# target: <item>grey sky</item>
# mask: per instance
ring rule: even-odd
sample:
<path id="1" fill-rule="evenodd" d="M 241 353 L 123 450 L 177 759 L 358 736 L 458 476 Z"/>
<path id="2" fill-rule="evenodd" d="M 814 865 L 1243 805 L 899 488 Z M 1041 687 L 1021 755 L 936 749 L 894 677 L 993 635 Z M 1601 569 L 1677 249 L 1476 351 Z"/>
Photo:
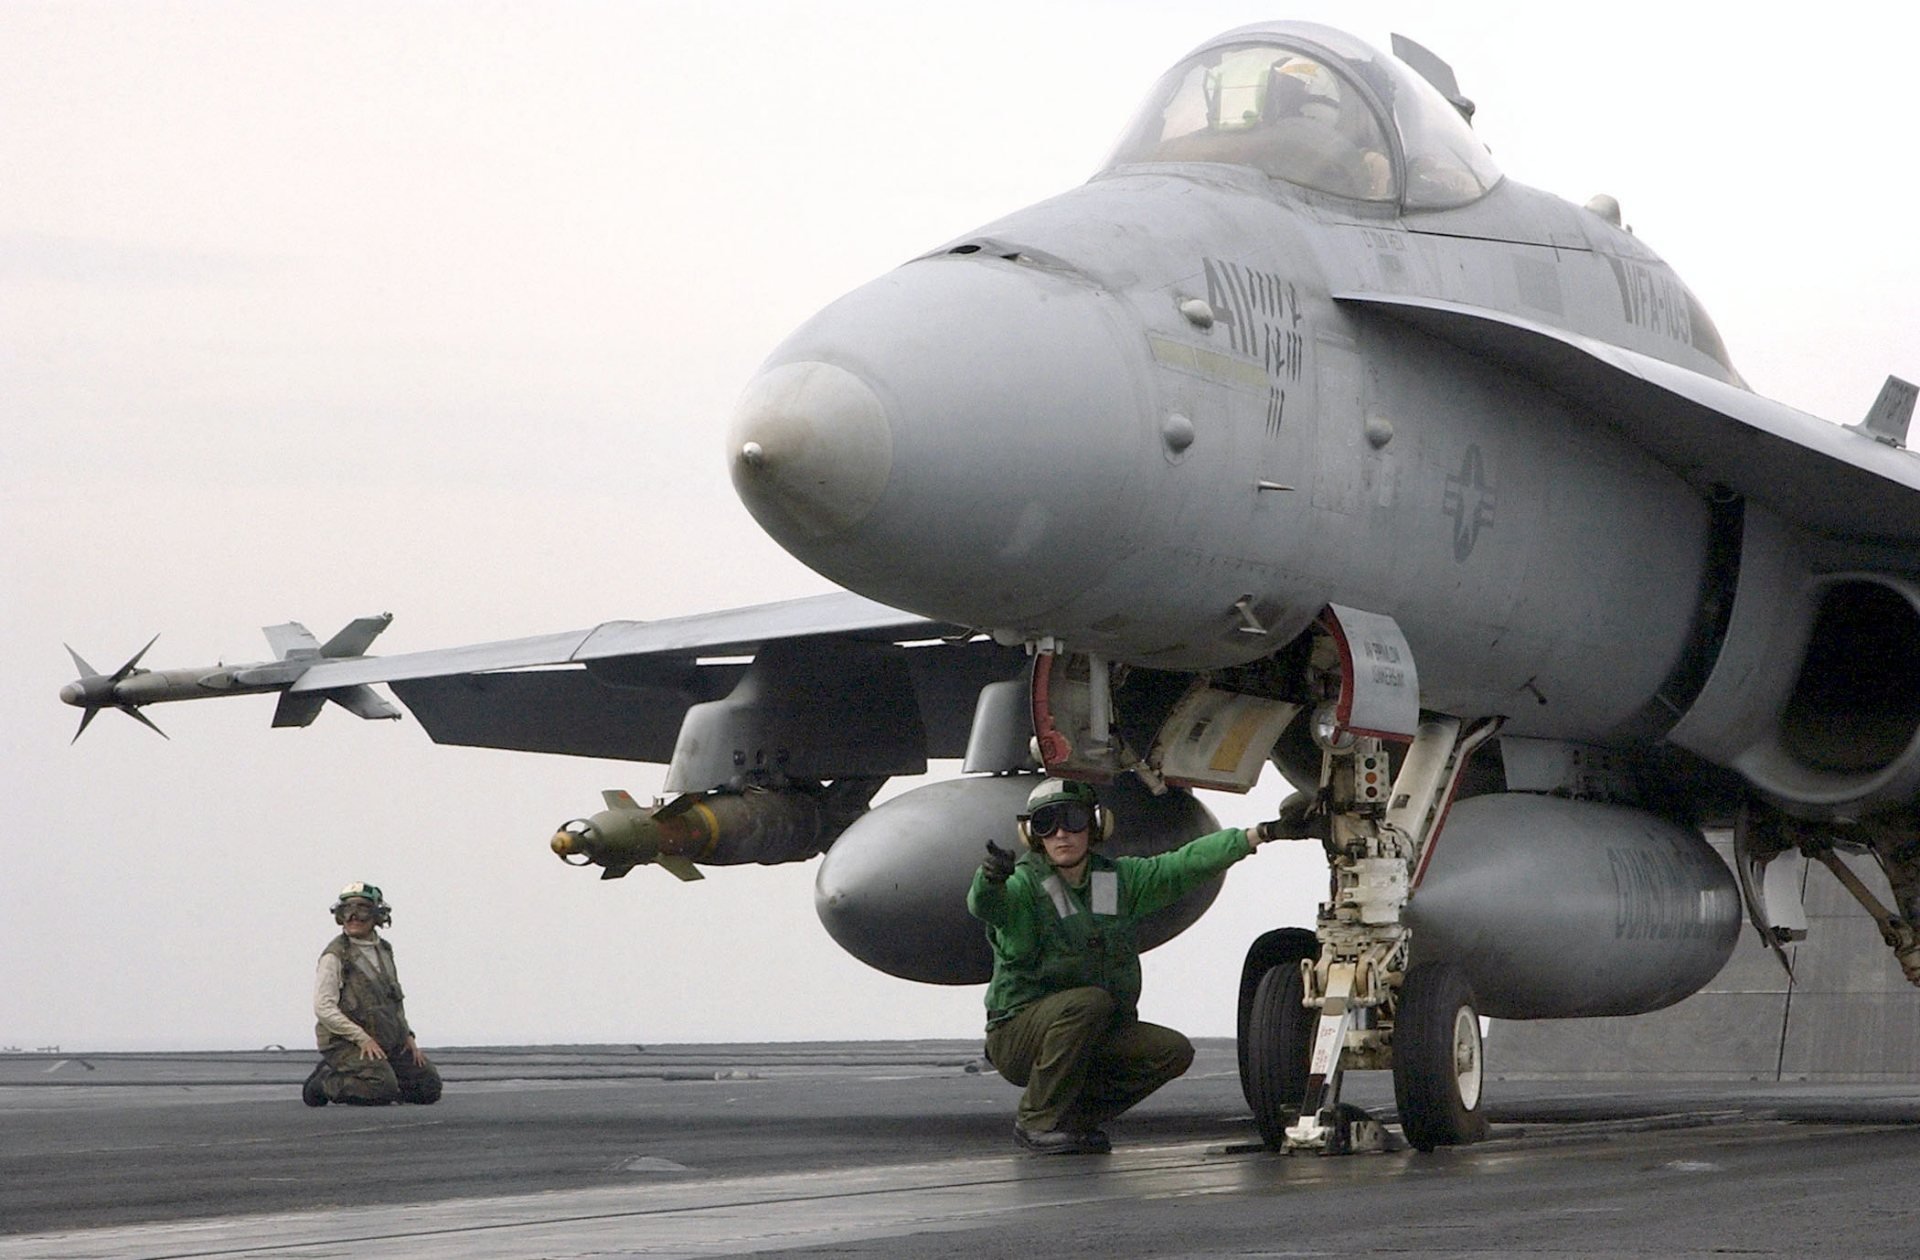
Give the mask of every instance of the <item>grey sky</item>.
<path id="1" fill-rule="evenodd" d="M 761 357 L 813 310 L 909 256 L 1086 178 L 1157 75 L 1202 38 L 1268 16 L 1322 20 L 1382 46 L 1399 29 L 1451 61 L 1506 174 L 1580 202 L 1604 190 L 1700 295 L 1755 389 L 1834 420 L 1859 419 L 1888 371 L 1920 373 L 1920 251 L 1904 218 L 1916 195 L 1909 59 L 1920 20 L 1893 5 L 1823 5 L 1819 22 L 1772 23 L 1741 7 L 1342 3 L 860 4 L 813 0 L 799 4 L 5 5 L 0 19 L 0 742 L 7 914 L 0 918 L 0 1046 L 84 1048 L 309 1045 L 311 972 L 333 891 L 352 878 L 386 886 L 415 1021 L 427 1042 L 752 1039 L 972 1035 L 980 991 L 922 988 L 872 973 L 834 948 L 811 911 L 812 866 L 718 871 L 692 887 L 647 869 L 609 884 L 556 862 L 544 839 L 611 786 L 651 794 L 659 768 L 435 747 L 414 723 L 369 724 L 330 709 L 308 730 L 269 731 L 270 699 L 151 709 L 171 743 L 108 713 L 73 747 L 63 640 L 108 670 L 159 631 L 148 665 L 168 667 L 268 656 L 258 626 L 298 618 L 324 638 L 353 616 L 393 611 L 385 652 L 444 646 L 803 595 L 826 586 L 759 534 L 730 492 L 719 445 L 733 400 Z M 1264 927 L 1307 920 L 1325 881 L 1317 853 L 1267 850 L 1237 870 L 1213 915 L 1149 959 L 1145 1013 L 1203 1035 L 1230 1032 L 1241 950 Z M 1252 798 L 1209 801 L 1231 823 L 1268 816 L 1283 789 L 1273 781 Z"/>

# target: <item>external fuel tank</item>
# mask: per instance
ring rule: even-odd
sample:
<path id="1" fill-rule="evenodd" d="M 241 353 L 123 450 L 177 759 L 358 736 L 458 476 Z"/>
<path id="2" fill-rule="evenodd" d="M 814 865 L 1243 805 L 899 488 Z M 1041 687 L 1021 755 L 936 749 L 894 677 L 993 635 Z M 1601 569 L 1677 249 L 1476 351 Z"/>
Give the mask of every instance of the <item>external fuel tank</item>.
<path id="1" fill-rule="evenodd" d="M 1520 792 L 1478 796 L 1455 804 L 1404 914 L 1413 931 L 1413 960 L 1448 959 L 1465 969 L 1483 1015 L 1511 1019 L 1643 1014 L 1683 1000 L 1714 978 L 1729 957 L 1743 918 L 1733 872 L 1697 832 L 1648 812 L 1615 805 Z"/>

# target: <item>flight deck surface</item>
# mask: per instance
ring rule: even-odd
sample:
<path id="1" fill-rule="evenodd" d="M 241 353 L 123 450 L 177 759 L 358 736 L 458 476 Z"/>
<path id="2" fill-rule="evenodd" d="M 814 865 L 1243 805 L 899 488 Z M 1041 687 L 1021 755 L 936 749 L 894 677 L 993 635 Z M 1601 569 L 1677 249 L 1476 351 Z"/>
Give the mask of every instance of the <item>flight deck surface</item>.
<path id="1" fill-rule="evenodd" d="M 1015 1153 L 1009 1132 L 1016 1091 L 977 1061 L 977 1041 L 448 1050 L 437 1054 L 448 1092 L 435 1107 L 307 1108 L 297 1098 L 309 1053 L 129 1055 L 0 1054 L 0 1256 L 81 1258 L 402 1256 L 456 1258 L 871 1254 L 877 1256 L 1499 1255 L 1912 1257 L 1920 1231 L 1910 1172 L 1920 1165 L 1920 1084 L 1677 1083 L 1489 1081 L 1490 1142 L 1425 1156 L 1408 1150 L 1343 1158 L 1273 1155 L 1258 1149 L 1229 1041 L 1203 1040 L 1193 1071 L 1112 1127 L 1113 1155 L 1039 1158 Z M 1347 1097 L 1391 1118 L 1391 1085 L 1384 1073 L 1353 1075 Z"/>

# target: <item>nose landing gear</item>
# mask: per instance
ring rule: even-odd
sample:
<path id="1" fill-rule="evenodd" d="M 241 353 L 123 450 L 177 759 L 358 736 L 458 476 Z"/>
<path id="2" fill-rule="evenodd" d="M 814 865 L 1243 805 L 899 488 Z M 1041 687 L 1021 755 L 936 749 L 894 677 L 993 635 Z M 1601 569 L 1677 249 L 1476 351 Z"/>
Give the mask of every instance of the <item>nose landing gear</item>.
<path id="1" fill-rule="evenodd" d="M 1351 1069 L 1392 1069 L 1402 1129 L 1408 1142 L 1420 1150 L 1479 1141 L 1487 1131 L 1480 1105 L 1484 1063 L 1477 1006 L 1468 981 L 1457 966 L 1440 959 L 1409 967 L 1410 933 L 1401 915 L 1466 760 L 1501 724 L 1495 718 L 1464 727 L 1454 718 L 1423 721 L 1388 787 L 1388 757 L 1375 737 L 1325 747 L 1320 795 L 1302 819 L 1298 837 L 1321 839 L 1332 869 L 1332 895 L 1318 915 L 1314 956 L 1266 958 L 1264 975 L 1243 995 L 1245 1035 L 1243 1078 L 1261 1138 L 1273 1149 L 1333 1154 L 1382 1149 L 1387 1139 L 1377 1121 L 1339 1099 L 1342 1074 Z"/>

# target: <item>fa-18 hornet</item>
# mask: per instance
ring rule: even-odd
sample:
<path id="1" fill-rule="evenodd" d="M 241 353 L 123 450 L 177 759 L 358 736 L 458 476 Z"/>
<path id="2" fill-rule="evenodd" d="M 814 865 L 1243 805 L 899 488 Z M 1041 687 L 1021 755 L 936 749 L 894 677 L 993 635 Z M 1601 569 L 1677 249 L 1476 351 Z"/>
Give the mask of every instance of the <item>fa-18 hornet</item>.
<path id="1" fill-rule="evenodd" d="M 1445 62 L 1396 36 L 1393 56 L 1324 26 L 1284 23 L 1239 28 L 1204 44 L 1163 77 L 1091 181 L 928 251 L 828 306 L 781 343 L 746 389 L 725 440 L 734 487 L 767 533 L 843 592 L 674 619 L 380 658 L 363 655 L 377 622 L 210 686 L 193 671 L 88 673 L 62 694 L 88 710 L 244 689 L 280 691 L 285 723 L 308 721 L 327 697 L 379 717 L 369 684 L 386 683 L 437 742 L 665 763 L 667 799 L 643 805 L 620 791 L 552 837 L 556 853 L 615 878 L 647 863 L 696 879 L 701 865 L 822 859 L 815 900 L 830 934 L 864 962 L 920 982 L 984 982 L 991 957 L 962 897 L 985 838 L 1002 838 L 1037 772 L 1097 783 L 1127 852 L 1162 852 L 1214 826 L 1191 788 L 1248 792 L 1270 761 L 1300 790 L 1280 811 L 1291 833 L 1324 846 L 1332 878 L 1314 930 L 1279 926 L 1249 945 L 1239 1009 L 1242 1078 L 1270 1144 L 1335 1151 L 1375 1140 L 1379 1130 L 1337 1100 L 1344 1070 L 1392 1069 L 1405 1135 L 1423 1150 L 1482 1134 L 1480 1016 L 1536 1019 L 1644 1013 L 1678 1002 L 1719 972 L 1746 917 L 1776 946 L 1792 921 L 1766 879 L 1770 860 L 1793 849 L 1833 866 L 1861 899 L 1911 978 L 1920 966 L 1920 462 L 1904 446 L 1915 389 L 1891 377 L 1864 421 L 1834 425 L 1751 393 L 1696 297 L 1601 197 L 1580 207 L 1502 177 Z M 960 757 L 963 774 L 872 806 L 881 784 Z M 1155 944 L 1204 912 L 1212 887 L 1163 913 Z M 1870 890 L 1834 850 L 1874 858 L 1887 884 Z M 1734 832 L 1732 870 L 1701 835 L 1721 826 Z"/>

